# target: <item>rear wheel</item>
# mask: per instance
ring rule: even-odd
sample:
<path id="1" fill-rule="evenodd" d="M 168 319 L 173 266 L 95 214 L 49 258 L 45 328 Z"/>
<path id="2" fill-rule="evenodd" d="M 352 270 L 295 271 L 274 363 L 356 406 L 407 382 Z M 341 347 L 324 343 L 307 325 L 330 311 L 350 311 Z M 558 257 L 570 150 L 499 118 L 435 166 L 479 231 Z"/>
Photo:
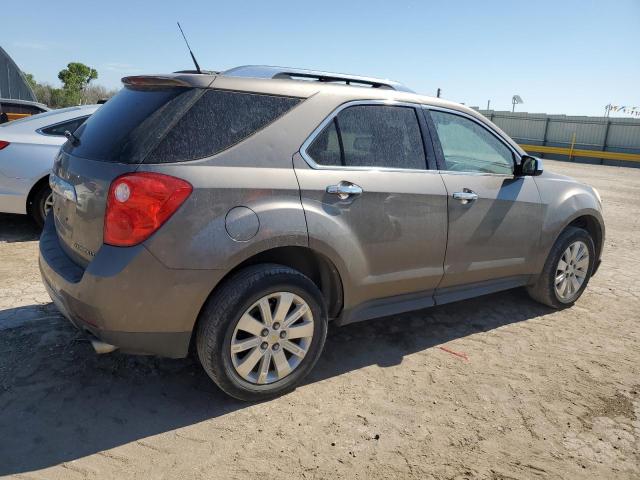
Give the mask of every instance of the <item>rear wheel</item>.
<path id="1" fill-rule="evenodd" d="M 46 217 L 53 207 L 53 196 L 49 185 L 44 184 L 36 190 L 31 199 L 29 206 L 29 214 L 37 225 L 42 229 Z"/>
<path id="2" fill-rule="evenodd" d="M 253 266 L 239 272 L 227 281 L 211 296 L 204 308 L 198 326 L 196 343 L 199 358 L 205 370 L 218 386 L 229 395 L 239 399 L 252 401 L 269 399 L 293 390 L 313 368 L 323 349 L 327 331 L 327 316 L 322 295 L 314 283 L 300 272 L 283 266 L 269 264 Z"/>
<path id="3" fill-rule="evenodd" d="M 574 227 L 568 227 L 559 237 L 550 252 L 544 267 L 543 271 L 533 286 L 528 287 L 528 292 L 532 298 L 554 308 L 561 308 L 573 305 L 585 290 L 592 272 L 595 258 L 595 250 L 592 238 L 585 230 Z"/>

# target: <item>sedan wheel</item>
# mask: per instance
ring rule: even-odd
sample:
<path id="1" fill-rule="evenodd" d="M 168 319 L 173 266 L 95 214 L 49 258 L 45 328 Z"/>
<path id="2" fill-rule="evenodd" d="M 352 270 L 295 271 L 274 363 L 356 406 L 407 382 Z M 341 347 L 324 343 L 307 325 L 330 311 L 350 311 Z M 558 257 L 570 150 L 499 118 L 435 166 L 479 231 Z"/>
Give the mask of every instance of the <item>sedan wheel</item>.
<path id="1" fill-rule="evenodd" d="M 52 191 L 46 183 L 38 188 L 31 197 L 28 207 L 28 212 L 39 227 L 42 228 L 46 217 L 53 207 L 53 198 Z"/>

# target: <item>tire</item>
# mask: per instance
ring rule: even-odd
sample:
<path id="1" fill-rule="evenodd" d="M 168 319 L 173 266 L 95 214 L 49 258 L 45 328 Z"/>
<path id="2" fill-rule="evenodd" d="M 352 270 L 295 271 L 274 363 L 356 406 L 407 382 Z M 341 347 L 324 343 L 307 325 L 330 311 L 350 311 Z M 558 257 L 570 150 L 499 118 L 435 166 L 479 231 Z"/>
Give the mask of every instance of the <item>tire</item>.
<path id="1" fill-rule="evenodd" d="M 196 346 L 199 359 L 204 369 L 214 382 L 227 394 L 237 399 L 247 401 L 261 401 L 271 399 L 294 390 L 312 369 L 321 355 L 327 334 L 327 313 L 323 296 L 317 287 L 308 277 L 293 269 L 275 264 L 262 264 L 248 267 L 236 273 L 217 288 L 207 301 L 200 315 L 196 335 Z M 272 311 L 273 321 L 265 337 L 264 307 Z M 290 320 L 300 311 L 308 312 L 288 326 L 284 320 L 281 326 L 276 325 L 278 317 Z M 259 319 L 260 329 L 251 321 L 252 335 L 243 329 L 247 318 L 246 314 L 250 315 L 250 319 Z M 232 353 L 232 347 L 241 349 L 241 342 L 261 342 L 238 353 Z M 262 355 L 257 362 L 256 367 L 247 373 L 246 368 L 257 355 Z M 304 327 L 307 337 L 289 339 L 286 335 L 299 335 L 301 331 L 298 327 Z M 286 316 L 278 315 L 280 303 L 287 309 Z M 297 356 L 291 353 L 292 344 L 300 348 Z M 282 360 L 283 356 L 291 369 L 290 373 L 283 375 L 287 370 Z M 291 308 L 285 306 L 292 297 Z M 268 373 L 264 374 L 264 364 Z"/>
<path id="2" fill-rule="evenodd" d="M 41 186 L 36 190 L 31 199 L 28 207 L 28 213 L 39 228 L 43 228 L 46 215 L 49 211 L 50 206 L 49 202 L 52 196 L 52 192 L 49 186 L 46 184 Z"/>
<path id="3" fill-rule="evenodd" d="M 580 297 L 586 288 L 592 273 L 595 260 L 595 247 L 592 239 L 588 232 L 583 229 L 575 227 L 567 227 L 560 235 L 551 249 L 542 271 L 535 283 L 527 288 L 529 295 L 536 301 L 556 309 L 571 307 Z M 589 253 L 588 262 L 584 262 L 585 266 L 579 270 L 573 269 L 573 277 L 579 282 L 579 275 L 584 274 L 584 279 L 577 289 L 570 285 L 564 297 L 557 291 L 562 289 L 563 284 L 559 283 L 556 289 L 557 278 L 564 279 L 568 274 L 555 275 L 562 271 L 560 261 L 565 259 L 564 255 L 568 248 L 576 244 L 580 249 L 583 244 Z"/>

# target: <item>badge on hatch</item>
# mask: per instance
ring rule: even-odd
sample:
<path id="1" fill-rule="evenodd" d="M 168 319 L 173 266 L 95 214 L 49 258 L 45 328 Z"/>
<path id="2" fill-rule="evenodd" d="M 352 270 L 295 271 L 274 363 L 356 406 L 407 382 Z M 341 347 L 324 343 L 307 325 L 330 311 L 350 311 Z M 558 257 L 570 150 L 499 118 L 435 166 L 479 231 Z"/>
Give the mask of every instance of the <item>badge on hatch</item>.
<path id="1" fill-rule="evenodd" d="M 95 257 L 95 252 L 91 250 L 88 249 L 80 244 L 76 242 L 73 245 L 75 249 L 85 254 L 86 255 L 93 257 Z"/>

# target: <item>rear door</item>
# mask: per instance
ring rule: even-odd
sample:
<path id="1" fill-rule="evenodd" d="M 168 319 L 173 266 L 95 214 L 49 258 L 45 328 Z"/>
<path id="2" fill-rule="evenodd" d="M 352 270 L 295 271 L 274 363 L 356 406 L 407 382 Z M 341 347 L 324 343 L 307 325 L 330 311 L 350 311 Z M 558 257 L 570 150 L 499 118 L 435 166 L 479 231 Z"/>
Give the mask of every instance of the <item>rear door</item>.
<path id="1" fill-rule="evenodd" d="M 301 190 L 301 196 L 307 220 L 311 247 L 326 254 L 342 269 L 346 310 L 382 297 L 398 297 L 397 311 L 407 309 L 401 304 L 412 295 L 421 303 L 412 307 L 432 305 L 432 294 L 443 274 L 443 261 L 446 242 L 446 191 L 442 180 L 435 170 L 428 170 L 427 158 L 433 161 L 433 153 L 426 155 L 424 146 L 432 147 L 430 141 L 424 142 L 423 135 L 428 135 L 421 113 L 411 104 L 391 104 L 371 101 L 346 104 L 324 121 L 302 148 L 294 163 Z M 363 310 L 349 321 L 375 316 L 370 309 Z"/>
<path id="2" fill-rule="evenodd" d="M 515 152 L 494 132 L 477 120 L 459 112 L 431 108 L 427 115 L 433 130 L 441 175 L 448 192 L 448 240 L 444 268 L 444 276 L 438 290 L 438 296 L 444 295 L 456 287 L 503 281 L 519 284 L 526 280 L 526 276 L 534 272 L 534 259 L 540 237 L 542 213 L 538 190 L 532 177 L 514 177 Z"/>

